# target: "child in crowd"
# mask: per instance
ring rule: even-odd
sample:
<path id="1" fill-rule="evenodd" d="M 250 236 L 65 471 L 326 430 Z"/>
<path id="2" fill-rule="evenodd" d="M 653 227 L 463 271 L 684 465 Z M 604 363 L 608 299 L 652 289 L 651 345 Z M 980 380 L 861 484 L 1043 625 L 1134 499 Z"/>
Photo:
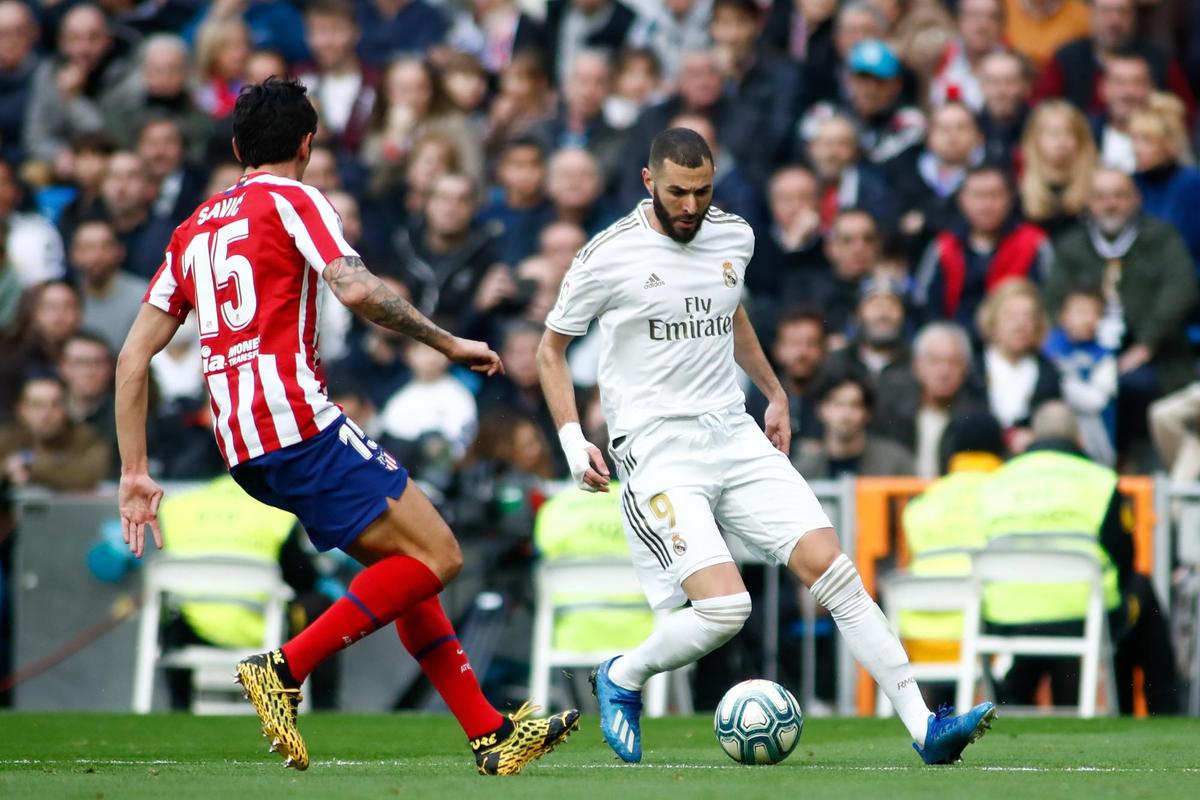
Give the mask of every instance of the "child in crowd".
<path id="1" fill-rule="evenodd" d="M 1048 336 L 1043 349 L 1045 356 L 1055 362 L 1061 373 L 1061 384 L 1064 398 L 1077 414 L 1085 451 L 1098 462 L 1112 466 L 1115 460 L 1114 452 L 1118 371 L 1115 352 L 1099 340 L 1098 332 L 1105 308 L 1104 298 L 1098 288 L 1078 287 L 1068 292 L 1058 317 L 1058 325 Z"/>

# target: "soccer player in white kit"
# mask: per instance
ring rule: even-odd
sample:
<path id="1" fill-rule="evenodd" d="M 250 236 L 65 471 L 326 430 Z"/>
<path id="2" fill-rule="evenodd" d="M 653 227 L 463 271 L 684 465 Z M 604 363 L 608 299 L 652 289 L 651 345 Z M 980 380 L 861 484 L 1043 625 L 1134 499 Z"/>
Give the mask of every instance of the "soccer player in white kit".
<path id="1" fill-rule="evenodd" d="M 650 197 L 587 244 L 576 257 L 563 283 L 537 355 L 541 379 L 572 474 L 581 489 L 608 492 L 610 477 L 602 453 L 582 435 L 565 350 L 598 319 L 602 351 L 599 378 L 602 404 L 618 474 L 625 529 L 642 587 L 654 609 L 674 609 L 638 647 L 599 666 L 592 675 L 606 741 L 625 762 L 641 760 L 641 690 L 650 676 L 689 664 L 733 638 L 751 614 L 751 599 L 722 536 L 722 530 L 788 566 L 832 615 L 853 654 L 888 695 L 926 763 L 951 763 L 992 724 L 995 708 L 987 702 L 958 717 L 946 708 L 933 715 L 922 699 L 903 648 L 865 588 L 814 494 L 788 460 L 791 433 L 786 395 L 763 352 L 741 301 L 745 273 L 754 252 L 754 233 L 743 219 L 710 206 L 715 162 L 705 141 L 690 129 L 672 128 L 657 135 L 642 175 Z M 763 433 L 747 413 L 735 371 L 739 365 L 769 400 Z"/>

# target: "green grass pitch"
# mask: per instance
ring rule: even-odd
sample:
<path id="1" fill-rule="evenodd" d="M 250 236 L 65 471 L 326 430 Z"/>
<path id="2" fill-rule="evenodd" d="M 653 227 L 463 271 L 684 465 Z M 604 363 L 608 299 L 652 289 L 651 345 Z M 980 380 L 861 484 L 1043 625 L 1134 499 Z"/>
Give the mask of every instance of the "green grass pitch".
<path id="1" fill-rule="evenodd" d="M 998 719 L 990 734 L 967 750 L 965 763 L 952 767 L 923 768 L 896 719 L 808 719 L 799 747 L 787 761 L 775 767 L 745 767 L 732 763 L 716 745 L 709 717 L 650 720 L 645 723 L 646 758 L 640 766 L 619 765 L 603 743 L 594 716 L 585 716 L 583 727 L 569 743 L 513 779 L 478 777 L 460 732 L 449 717 L 308 715 L 300 720 L 314 760 L 306 774 L 283 770 L 279 758 L 269 754 L 254 718 L 0 713 L 0 798 L 181 799 L 356 798 L 572 798 L 749 800 L 753 798 L 888 798 L 997 798 L 1003 800 L 1044 797 L 1062 800 L 1109 798 L 1200 798 L 1200 721 L 1188 719 L 1127 720 Z"/>

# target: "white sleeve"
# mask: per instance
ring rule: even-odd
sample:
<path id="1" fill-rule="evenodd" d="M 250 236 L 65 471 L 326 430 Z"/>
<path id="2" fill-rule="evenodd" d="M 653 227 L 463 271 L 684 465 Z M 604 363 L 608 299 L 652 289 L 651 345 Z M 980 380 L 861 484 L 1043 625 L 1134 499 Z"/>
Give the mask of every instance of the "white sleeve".
<path id="1" fill-rule="evenodd" d="M 547 317 L 546 324 L 548 328 L 564 335 L 581 336 L 586 333 L 591 322 L 603 311 L 609 295 L 609 288 L 595 273 L 594 268 L 575 259 L 563 280 L 557 302 Z"/>

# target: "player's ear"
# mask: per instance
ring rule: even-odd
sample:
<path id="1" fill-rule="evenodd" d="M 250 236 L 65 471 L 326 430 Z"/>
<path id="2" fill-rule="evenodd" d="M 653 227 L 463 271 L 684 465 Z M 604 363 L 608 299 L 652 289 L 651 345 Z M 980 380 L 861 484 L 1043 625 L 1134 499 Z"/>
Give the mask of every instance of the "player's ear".
<path id="1" fill-rule="evenodd" d="M 312 144 L 315 137 L 315 133 L 307 133 L 301 141 L 300 147 L 298 151 L 297 156 L 301 163 L 307 164 L 311 155 Z"/>
<path id="2" fill-rule="evenodd" d="M 232 150 L 236 160 L 241 164 L 242 160 L 236 138 L 231 138 L 231 144 Z"/>
<path id="3" fill-rule="evenodd" d="M 648 167 L 643 167 L 641 173 L 644 186 L 652 196 L 654 192 L 653 187 L 653 177 L 651 172 Z"/>

